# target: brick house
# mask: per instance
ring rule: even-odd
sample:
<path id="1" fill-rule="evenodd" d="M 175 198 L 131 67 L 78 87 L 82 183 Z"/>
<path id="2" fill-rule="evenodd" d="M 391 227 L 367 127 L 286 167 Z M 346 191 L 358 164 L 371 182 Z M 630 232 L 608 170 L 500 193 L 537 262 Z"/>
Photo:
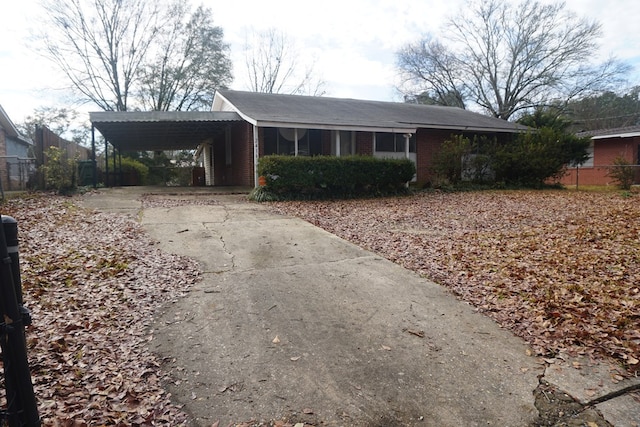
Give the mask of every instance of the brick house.
<path id="1" fill-rule="evenodd" d="M 217 112 L 236 112 L 243 120 L 228 127 L 224 135 L 201 144 L 197 153 L 202 155 L 208 184 L 252 186 L 256 184 L 256 165 L 259 157 L 271 154 L 300 155 L 370 155 L 382 158 L 410 158 L 416 165 L 416 181 L 421 184 L 429 181 L 432 156 L 440 145 L 453 134 L 488 135 L 503 139 L 527 129 L 523 126 L 458 108 L 375 101 L 220 90 L 215 95 L 212 111 Z"/>
<path id="2" fill-rule="evenodd" d="M 21 190 L 25 189 L 27 181 L 34 168 L 33 149 L 33 142 L 28 138 L 20 134 L 20 133 L 3 108 L 0 105 L 0 183 L 2 190 Z"/>
<path id="3" fill-rule="evenodd" d="M 578 167 L 569 168 L 560 182 L 565 185 L 614 185 L 613 179 L 608 176 L 608 168 L 613 165 L 615 159 L 620 156 L 637 167 L 635 184 L 640 183 L 640 126 L 581 132 L 578 136 L 591 136 L 590 158 L 583 164 Z"/>
<path id="4" fill-rule="evenodd" d="M 268 154 L 303 155 L 369 155 L 382 158 L 408 158 L 415 162 L 417 172 L 415 180 L 420 184 L 429 183 L 431 164 L 434 153 L 444 141 L 454 134 L 494 136 L 507 141 L 516 133 L 526 130 L 524 126 L 458 108 L 375 101 L 221 90 L 215 95 L 211 112 L 107 112 L 89 113 L 92 124 L 118 151 L 132 151 L 178 149 L 197 149 L 196 154 L 203 166 L 206 185 L 257 186 L 257 159 Z"/>

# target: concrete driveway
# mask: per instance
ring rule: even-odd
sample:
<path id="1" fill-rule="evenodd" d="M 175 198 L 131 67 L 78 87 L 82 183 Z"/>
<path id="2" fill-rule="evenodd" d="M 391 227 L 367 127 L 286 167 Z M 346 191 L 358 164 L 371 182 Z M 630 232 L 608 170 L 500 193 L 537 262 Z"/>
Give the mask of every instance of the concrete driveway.
<path id="1" fill-rule="evenodd" d="M 241 422 L 282 420 L 328 426 L 531 426 L 538 417 L 533 394 L 545 369 L 521 341 L 432 282 L 299 219 L 276 215 L 242 195 L 184 194 L 166 193 L 157 197 L 200 200 L 208 196 L 210 204 L 142 209 L 135 190 L 114 190 L 103 194 L 103 210 L 113 196 L 113 211 L 134 214 L 163 250 L 197 259 L 203 271 L 203 280 L 184 298 L 169 305 L 155 323 L 152 349 L 160 355 L 173 379 L 167 387 L 199 426 L 224 425 Z M 87 206 L 99 208 L 100 201 L 93 204 L 89 197 Z"/>

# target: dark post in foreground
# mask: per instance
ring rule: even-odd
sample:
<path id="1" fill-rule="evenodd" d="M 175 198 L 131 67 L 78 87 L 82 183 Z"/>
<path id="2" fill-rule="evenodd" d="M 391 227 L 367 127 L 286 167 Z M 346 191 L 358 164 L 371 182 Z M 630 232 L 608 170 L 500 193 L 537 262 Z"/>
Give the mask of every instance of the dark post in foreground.
<path id="1" fill-rule="evenodd" d="M 0 215 L 2 226 L 0 230 L 0 345 L 2 352 L 2 358 L 6 392 L 7 408 L 0 418 L 6 419 L 9 427 L 29 426 L 41 426 L 28 364 L 25 334 L 24 327 L 32 322 L 29 312 L 22 304 L 22 294 L 19 265 L 18 242 L 18 229 L 16 220 L 12 217 Z"/>

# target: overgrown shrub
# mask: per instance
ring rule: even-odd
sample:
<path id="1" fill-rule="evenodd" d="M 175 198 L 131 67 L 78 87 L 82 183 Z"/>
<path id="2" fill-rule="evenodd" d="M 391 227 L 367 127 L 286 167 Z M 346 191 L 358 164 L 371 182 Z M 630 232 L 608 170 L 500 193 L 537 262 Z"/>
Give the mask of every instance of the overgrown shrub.
<path id="1" fill-rule="evenodd" d="M 70 194 L 74 192 L 77 187 L 77 173 L 76 160 L 69 157 L 66 151 L 54 146 L 50 146 L 45 152 L 45 157 L 46 161 L 44 165 L 39 168 L 44 178 L 45 190 L 54 190 L 59 194 Z"/>
<path id="2" fill-rule="evenodd" d="M 453 135 L 450 140 L 445 141 L 440 150 L 434 155 L 433 166 L 434 175 L 437 183 L 458 186 L 463 181 L 479 184 L 490 183 L 509 186 L 532 187 L 541 187 L 550 180 L 559 179 L 564 173 L 568 164 L 579 164 L 586 160 L 589 138 L 578 138 L 572 134 L 561 130 L 544 127 L 534 131 L 521 133 L 511 140 L 502 141 L 479 138 L 470 139 L 460 135 Z"/>
<path id="3" fill-rule="evenodd" d="M 607 176 L 612 177 L 618 187 L 623 190 L 629 190 L 634 183 L 636 172 L 636 166 L 623 157 L 618 155 L 613 162 L 613 166 L 608 167 Z"/>
<path id="4" fill-rule="evenodd" d="M 444 141 L 439 151 L 435 153 L 432 165 L 436 187 L 458 186 L 463 181 L 479 184 L 485 183 L 492 179 L 491 158 L 487 153 L 487 148 L 492 142 L 486 138 L 476 137 L 472 140 L 462 135 L 452 135 L 451 139 Z"/>
<path id="5" fill-rule="evenodd" d="M 456 185 L 462 180 L 463 164 L 463 158 L 471 152 L 471 141 L 467 138 L 461 135 L 452 135 L 451 139 L 444 141 L 440 148 L 434 155 L 432 168 L 439 186 L 449 184 Z"/>
<path id="6" fill-rule="evenodd" d="M 146 165 L 141 162 L 128 157 L 121 157 L 121 170 L 124 175 L 132 174 L 136 177 L 137 184 L 142 185 L 146 185 L 148 180 L 149 173 L 149 169 Z"/>
<path id="7" fill-rule="evenodd" d="M 408 159 L 380 159 L 369 156 L 348 156 L 344 157 L 324 156 L 307 157 L 279 156 L 266 156 L 259 159 L 258 173 L 266 179 L 265 190 L 279 198 L 288 199 L 342 198 L 396 194 L 404 190 L 406 183 L 412 179 L 415 173 L 415 165 Z"/>

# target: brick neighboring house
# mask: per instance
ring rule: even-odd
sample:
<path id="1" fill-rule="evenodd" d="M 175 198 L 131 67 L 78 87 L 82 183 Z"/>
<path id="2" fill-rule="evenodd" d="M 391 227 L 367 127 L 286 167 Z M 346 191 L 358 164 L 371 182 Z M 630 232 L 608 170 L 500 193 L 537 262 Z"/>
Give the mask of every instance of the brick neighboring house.
<path id="1" fill-rule="evenodd" d="M 2 190 L 22 190 L 26 188 L 26 184 L 30 175 L 34 171 L 33 143 L 30 139 L 20 134 L 20 133 L 5 111 L 0 104 L 0 183 Z"/>
<path id="2" fill-rule="evenodd" d="M 569 168 L 560 182 L 565 185 L 573 186 L 578 185 L 615 185 L 614 180 L 608 176 L 608 168 L 613 165 L 614 161 L 617 157 L 622 157 L 637 167 L 635 184 L 640 184 L 640 126 L 629 127 L 581 132 L 576 135 L 583 137 L 587 136 L 591 137 L 590 158 L 577 168 Z"/>
<path id="3" fill-rule="evenodd" d="M 302 155 L 368 155 L 384 158 L 409 158 L 416 163 L 416 181 L 420 184 L 428 183 L 432 177 L 430 171 L 434 154 L 443 142 L 454 134 L 494 136 L 508 142 L 515 134 L 529 129 L 524 126 L 458 108 L 389 102 L 221 90 L 216 93 L 211 112 L 91 112 L 90 117 L 92 124 L 118 152 L 197 149 L 197 156 L 204 168 L 205 185 L 244 186 L 258 186 L 257 165 L 259 157 L 271 154 Z M 117 170 L 117 162 L 114 155 L 113 165 L 106 163 L 105 168 Z"/>

